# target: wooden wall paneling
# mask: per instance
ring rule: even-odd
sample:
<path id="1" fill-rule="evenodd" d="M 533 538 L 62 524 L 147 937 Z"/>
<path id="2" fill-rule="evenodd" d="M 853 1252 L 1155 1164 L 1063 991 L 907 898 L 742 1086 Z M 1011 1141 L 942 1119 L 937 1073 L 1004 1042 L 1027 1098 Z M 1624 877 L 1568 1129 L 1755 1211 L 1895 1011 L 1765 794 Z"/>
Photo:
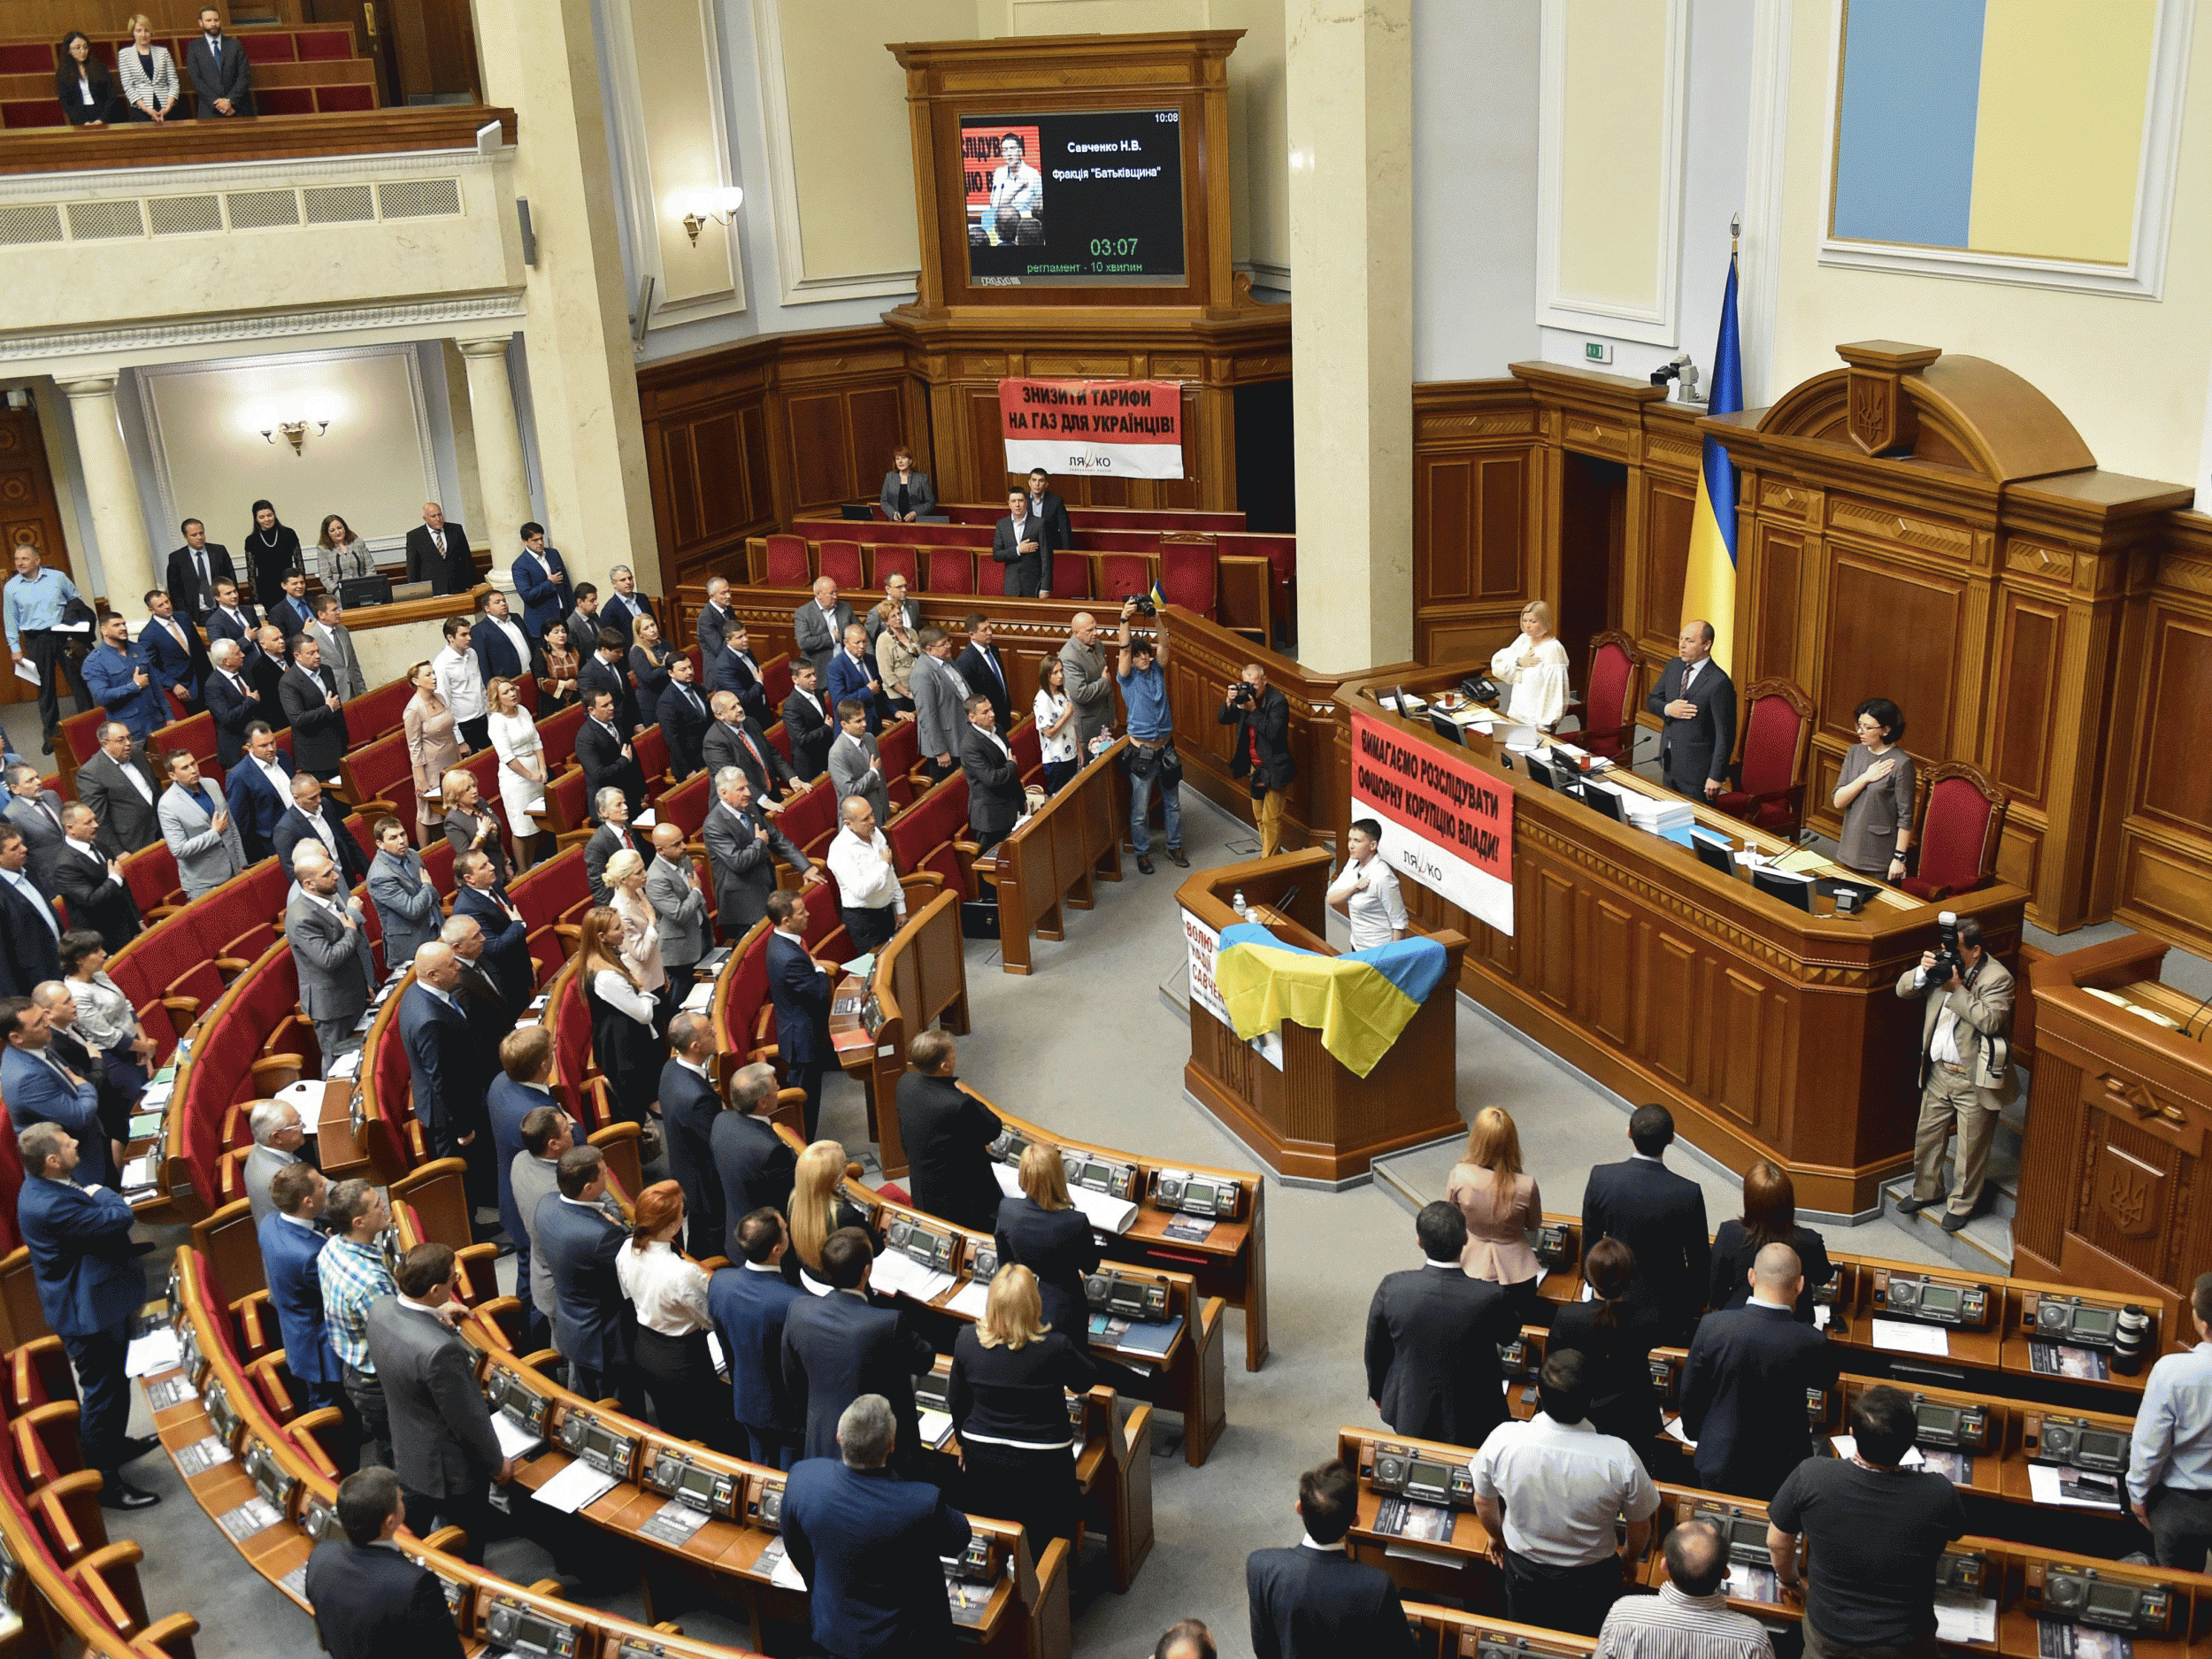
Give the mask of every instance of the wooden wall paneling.
<path id="1" fill-rule="evenodd" d="M 1416 655 L 1425 664 L 1486 657 L 1515 636 L 1519 610 L 1530 600 L 1546 595 L 1535 557 L 1545 506 L 1535 456 L 1538 415 L 1525 385 L 1510 380 L 1440 383 L 1416 388 L 1414 413 L 1414 615 Z"/>
<path id="2" fill-rule="evenodd" d="M 2160 552 L 2154 588 L 2143 602 L 2144 639 L 2138 680 L 2130 787 L 2115 860 L 2113 895 L 2116 918 L 2196 951 L 2212 952 L 2212 769 L 2178 757 L 2203 756 L 2212 745 L 2212 520 L 2188 513 Z"/>
<path id="3" fill-rule="evenodd" d="M 1629 632 L 1640 641 L 1647 665 L 1674 655 L 1680 629 L 1688 550 L 1694 505 L 1694 488 L 1648 477 L 1645 480 L 1639 552 L 1640 611 L 1632 618 L 1624 618 Z"/>

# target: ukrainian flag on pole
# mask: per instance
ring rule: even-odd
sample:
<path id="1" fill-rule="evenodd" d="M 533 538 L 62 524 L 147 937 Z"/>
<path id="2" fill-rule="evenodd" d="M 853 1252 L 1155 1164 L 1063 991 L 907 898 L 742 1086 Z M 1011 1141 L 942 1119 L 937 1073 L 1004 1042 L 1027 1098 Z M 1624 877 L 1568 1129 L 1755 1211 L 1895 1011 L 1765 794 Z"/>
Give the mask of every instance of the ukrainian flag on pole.
<path id="1" fill-rule="evenodd" d="M 1737 551 L 1736 478 L 1732 462 L 1724 446 L 1709 434 L 1703 438 L 1702 462 L 1694 508 L 1684 591 L 1683 618 L 1703 618 L 1711 623 L 1717 634 L 1711 657 L 1725 670 L 1731 669 Z M 1737 306 L 1737 264 L 1733 247 L 1724 295 L 1708 412 L 1716 415 L 1737 412 L 1743 407 Z"/>

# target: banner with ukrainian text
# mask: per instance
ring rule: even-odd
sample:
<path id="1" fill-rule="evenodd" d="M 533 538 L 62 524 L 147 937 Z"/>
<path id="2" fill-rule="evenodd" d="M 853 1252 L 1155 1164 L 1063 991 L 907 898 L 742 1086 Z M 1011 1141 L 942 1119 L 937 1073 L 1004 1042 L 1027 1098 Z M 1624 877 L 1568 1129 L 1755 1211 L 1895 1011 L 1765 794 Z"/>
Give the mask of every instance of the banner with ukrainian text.
<path id="1" fill-rule="evenodd" d="M 1375 718 L 1355 711 L 1352 719 L 1351 787 L 1352 817 L 1373 817 L 1384 826 L 1380 854 L 1398 871 L 1487 926 L 1509 935 L 1516 931 L 1512 875 L 1513 795 L 1510 787 L 1472 765 L 1462 753 L 1412 740 Z"/>
<path id="2" fill-rule="evenodd" d="M 998 384 L 1007 472 L 1022 473 L 1041 466 L 1050 474 L 1167 479 L 1184 478 L 1182 443 L 1182 387 L 1172 381 L 1007 379 Z"/>

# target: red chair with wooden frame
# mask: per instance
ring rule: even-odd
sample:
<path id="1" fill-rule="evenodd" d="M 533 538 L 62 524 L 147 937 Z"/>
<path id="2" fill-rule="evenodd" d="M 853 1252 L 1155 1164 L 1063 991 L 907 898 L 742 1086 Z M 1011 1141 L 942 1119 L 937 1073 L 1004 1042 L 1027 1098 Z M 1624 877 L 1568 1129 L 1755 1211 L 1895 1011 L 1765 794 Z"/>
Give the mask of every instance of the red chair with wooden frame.
<path id="1" fill-rule="evenodd" d="M 773 588 L 807 588 L 811 585 L 807 543 L 801 536 L 779 534 L 765 537 L 764 584 Z"/>
<path id="2" fill-rule="evenodd" d="M 1200 613 L 1210 621 L 1217 617 L 1217 543 L 1212 536 L 1162 536 L 1160 543 L 1159 586 L 1165 602 Z"/>
<path id="3" fill-rule="evenodd" d="M 818 544 L 820 575 L 831 577 L 841 589 L 864 588 L 865 584 L 863 574 L 862 549 L 859 541 L 824 540 Z"/>
<path id="4" fill-rule="evenodd" d="M 1750 687 L 1740 761 L 1732 769 L 1732 787 L 1722 791 L 1713 803 L 1717 809 L 1762 828 L 1794 834 L 1801 826 L 1805 775 L 1815 708 L 1805 693 L 1787 680 L 1770 677 Z"/>
<path id="5" fill-rule="evenodd" d="M 1594 755 L 1617 759 L 1632 744 L 1634 711 L 1640 663 L 1633 637 L 1621 630 L 1609 630 L 1592 637 L 1586 702 L 1569 708 L 1580 718 L 1583 726 L 1574 741 Z"/>
<path id="6" fill-rule="evenodd" d="M 1916 869 L 1899 884 L 1909 893 L 1930 902 L 1987 886 L 1995 879 L 1997 855 L 2009 800 L 1975 767 L 1964 762 L 1947 762 L 1928 771 L 1912 847 Z"/>

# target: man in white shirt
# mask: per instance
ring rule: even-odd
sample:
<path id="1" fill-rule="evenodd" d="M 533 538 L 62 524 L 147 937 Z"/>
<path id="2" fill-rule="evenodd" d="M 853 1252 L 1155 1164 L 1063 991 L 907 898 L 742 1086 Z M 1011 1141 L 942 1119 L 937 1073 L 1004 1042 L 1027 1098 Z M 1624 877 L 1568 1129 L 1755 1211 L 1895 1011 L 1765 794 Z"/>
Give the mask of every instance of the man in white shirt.
<path id="1" fill-rule="evenodd" d="M 505 595 L 495 589 L 481 595 L 480 611 L 471 628 L 471 649 L 478 658 L 480 672 L 488 687 L 493 679 L 504 677 L 513 680 L 529 673 L 534 664 L 534 645 L 524 629 L 513 618 Z M 497 642 L 504 641 L 504 649 Z"/>
<path id="2" fill-rule="evenodd" d="M 470 649 L 470 623 L 466 618 L 452 617 L 442 625 L 446 644 L 432 660 L 437 691 L 455 717 L 457 733 L 465 754 L 482 749 L 488 740 L 483 676 L 479 660 Z"/>
<path id="3" fill-rule="evenodd" d="M 1510 1617 L 1517 1622 L 1595 1636 L 1611 1603 L 1622 1594 L 1629 1564 L 1642 1561 L 1659 1494 L 1632 1449 L 1619 1438 L 1601 1433 L 1587 1421 L 1588 1393 L 1581 1353 L 1565 1349 L 1549 1356 L 1539 1375 L 1540 1412 L 1527 1422 L 1508 1422 L 1493 1430 L 1471 1462 L 1478 1515 L 1491 1536 L 1490 1557 L 1505 1573 Z M 1617 1542 L 1616 1520 L 1625 1521 L 1624 1536 Z"/>
<path id="4" fill-rule="evenodd" d="M 863 954 L 876 951 L 889 941 L 906 919 L 907 905 L 893 852 L 876 820 L 872 804 L 864 795 L 854 795 L 842 800 L 842 826 L 830 846 L 826 863 L 839 887 L 841 916 L 855 949 Z"/>

